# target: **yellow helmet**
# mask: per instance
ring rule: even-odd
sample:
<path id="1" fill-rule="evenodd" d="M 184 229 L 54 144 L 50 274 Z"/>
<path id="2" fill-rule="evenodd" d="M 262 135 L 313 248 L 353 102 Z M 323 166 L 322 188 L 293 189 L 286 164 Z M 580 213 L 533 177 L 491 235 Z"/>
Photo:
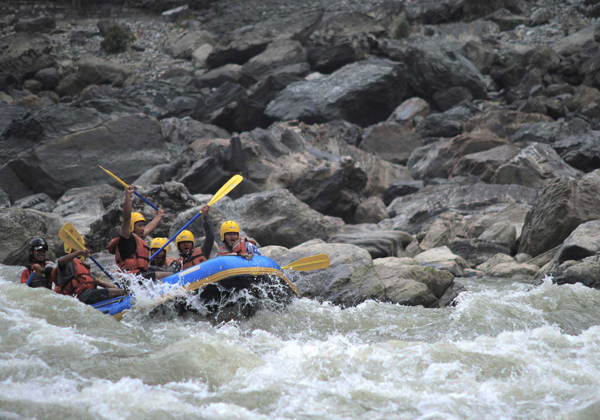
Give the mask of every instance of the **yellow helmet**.
<path id="1" fill-rule="evenodd" d="M 64 248 L 65 254 L 69 254 L 73 252 L 74 252 L 73 248 L 67 245 L 67 243 L 64 243 Z M 85 241 L 83 237 L 81 237 L 81 242 L 84 247 L 85 245 Z"/>
<path id="2" fill-rule="evenodd" d="M 168 242 L 168 239 L 166 238 L 157 237 L 159 238 L 154 238 L 151 242 L 150 248 L 151 250 L 155 249 L 159 249 Z"/>
<path id="3" fill-rule="evenodd" d="M 224 235 L 227 233 L 232 232 L 236 232 L 239 234 L 240 230 L 238 224 L 234 221 L 226 221 L 221 225 L 220 232 L 220 237 L 221 241 L 224 241 Z"/>
<path id="4" fill-rule="evenodd" d="M 131 215 L 131 224 L 130 229 L 133 233 L 135 223 L 141 221 L 147 222 L 146 221 L 146 220 L 142 214 L 138 212 L 132 212 Z"/>
<path id="5" fill-rule="evenodd" d="M 176 245 L 178 246 L 180 242 L 184 242 L 188 241 L 192 242 L 194 247 L 195 247 L 195 240 L 194 236 L 191 231 L 187 230 L 183 230 L 176 238 Z"/>

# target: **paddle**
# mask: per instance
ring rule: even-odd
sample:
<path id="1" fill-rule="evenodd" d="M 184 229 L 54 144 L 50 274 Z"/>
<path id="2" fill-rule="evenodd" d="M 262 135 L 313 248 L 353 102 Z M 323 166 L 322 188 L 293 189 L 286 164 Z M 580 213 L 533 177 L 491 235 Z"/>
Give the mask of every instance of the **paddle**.
<path id="1" fill-rule="evenodd" d="M 309 271 L 327 268 L 330 264 L 330 260 L 328 254 L 319 254 L 313 256 L 305 257 L 295 261 L 285 266 L 281 267 L 283 269 L 292 269 L 298 271 Z"/>
<path id="2" fill-rule="evenodd" d="M 105 171 L 105 172 L 116 180 L 127 189 L 128 187 L 129 189 L 129 185 L 115 175 L 113 173 L 101 166 L 100 167 L 101 169 Z M 136 191 L 134 189 L 133 193 L 157 211 L 159 210 L 158 207 L 153 204 Z"/>
<path id="3" fill-rule="evenodd" d="M 61 240 L 69 247 L 74 250 L 85 251 L 86 249 L 84 244 L 83 239 L 77 230 L 73 227 L 71 223 L 67 222 L 61 229 L 58 235 Z M 106 271 L 94 257 L 90 255 L 89 257 L 102 271 L 105 275 L 106 274 L 120 289 L 121 287 L 111 275 L 110 273 Z"/>
<path id="4" fill-rule="evenodd" d="M 220 188 L 207 205 L 211 206 L 225 196 L 238 185 L 239 185 L 244 178 L 240 175 L 234 175 L 227 183 Z M 166 247 L 184 230 L 201 215 L 201 211 L 197 214 L 188 222 L 172 237 L 159 249 L 149 258 L 149 261 L 153 260 L 156 256 L 158 254 Z"/>

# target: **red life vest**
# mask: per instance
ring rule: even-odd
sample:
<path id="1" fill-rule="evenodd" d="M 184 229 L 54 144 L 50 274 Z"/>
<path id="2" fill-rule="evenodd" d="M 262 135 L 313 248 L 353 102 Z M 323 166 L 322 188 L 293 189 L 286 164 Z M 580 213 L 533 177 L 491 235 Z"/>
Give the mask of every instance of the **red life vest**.
<path id="1" fill-rule="evenodd" d="M 121 260 L 118 248 L 118 244 L 120 237 L 114 238 L 110 243 L 108 247 L 109 253 L 114 254 L 117 266 L 122 270 L 136 274 L 142 271 L 148 271 L 149 263 L 149 248 L 145 241 L 136 235 L 132 234 L 136 243 L 136 249 L 134 253 L 125 260 Z"/>
<path id="2" fill-rule="evenodd" d="M 74 274 L 67 282 L 62 284 L 63 285 L 58 284 L 58 266 L 53 269 L 52 276 L 52 281 L 57 284 L 54 291 L 60 294 L 77 297 L 85 290 L 98 288 L 97 287 L 91 275 L 89 267 L 77 259 L 72 260 Z"/>
<path id="3" fill-rule="evenodd" d="M 44 275 L 44 271 L 40 274 L 33 278 L 31 283 L 28 286 L 34 288 L 39 287 L 45 287 L 51 290 L 51 279 L 49 279 Z M 48 264 L 54 264 L 50 261 L 45 261 L 42 263 L 38 263 L 34 262 L 29 264 L 22 273 L 20 283 L 26 284 L 32 272 L 32 265 L 37 264 L 45 268 Z"/>
<path id="4" fill-rule="evenodd" d="M 193 250 L 190 256 L 184 257 L 183 256 L 178 259 L 178 263 L 180 270 L 184 270 L 191 267 L 199 264 L 202 262 L 207 261 L 207 258 L 203 254 L 202 249 L 198 247 Z"/>
<path id="5" fill-rule="evenodd" d="M 217 252 L 217 256 L 223 256 L 231 254 L 235 254 L 239 255 L 243 254 L 247 254 L 245 243 L 247 242 L 251 243 L 256 246 L 258 246 L 256 242 L 250 239 L 246 238 L 241 238 L 233 245 L 233 249 L 229 251 L 229 247 L 226 245 L 219 247 Z"/>

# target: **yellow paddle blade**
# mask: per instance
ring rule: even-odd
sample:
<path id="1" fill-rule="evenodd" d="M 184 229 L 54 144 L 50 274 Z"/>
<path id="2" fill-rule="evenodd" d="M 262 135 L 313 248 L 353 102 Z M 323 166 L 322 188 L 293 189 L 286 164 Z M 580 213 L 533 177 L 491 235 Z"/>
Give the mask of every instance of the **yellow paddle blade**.
<path id="1" fill-rule="evenodd" d="M 74 250 L 78 250 L 82 251 L 86 249 L 84 243 L 83 239 L 79 233 L 71 224 L 67 222 L 61 229 L 58 235 L 61 240 L 68 246 Z"/>
<path id="2" fill-rule="evenodd" d="M 299 271 L 309 271 L 328 268 L 330 264 L 330 260 L 328 254 L 319 254 L 312 256 L 302 258 L 293 262 L 288 265 L 281 267 L 283 269 L 291 269 Z"/>
<path id="3" fill-rule="evenodd" d="M 126 188 L 130 187 L 129 186 L 129 185 L 115 175 L 110 171 L 101 166 L 98 166 L 122 185 Z"/>
<path id="4" fill-rule="evenodd" d="M 219 189 L 208 204 L 209 207 L 225 196 L 238 185 L 242 182 L 243 178 L 241 175 L 234 175 L 224 186 Z"/>

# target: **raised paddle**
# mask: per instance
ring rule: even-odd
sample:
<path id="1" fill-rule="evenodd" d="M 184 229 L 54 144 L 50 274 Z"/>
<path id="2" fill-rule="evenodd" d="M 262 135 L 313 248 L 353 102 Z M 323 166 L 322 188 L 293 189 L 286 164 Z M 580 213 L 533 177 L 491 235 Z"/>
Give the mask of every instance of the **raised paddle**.
<path id="1" fill-rule="evenodd" d="M 302 258 L 280 268 L 285 269 L 292 269 L 298 271 L 309 271 L 328 268 L 330 264 L 330 260 L 328 254 L 318 254 L 316 255 Z"/>
<path id="2" fill-rule="evenodd" d="M 129 189 L 129 185 L 115 175 L 110 171 L 101 166 L 99 167 L 106 172 L 106 173 L 112 177 L 127 189 L 128 187 Z M 158 207 L 153 204 L 136 191 L 134 189 L 133 193 L 157 211 L 159 210 Z"/>
<path id="3" fill-rule="evenodd" d="M 79 233 L 72 225 L 71 223 L 67 222 L 61 229 L 58 235 L 61 240 L 68 246 L 74 250 L 85 251 L 86 249 L 82 236 Z M 94 257 L 90 255 L 89 257 L 102 271 L 105 274 L 120 288 L 120 286 L 107 270 L 105 270 L 101 265 Z"/>
<path id="4" fill-rule="evenodd" d="M 211 206 L 225 196 L 238 185 L 239 185 L 244 178 L 240 175 L 234 175 L 224 186 L 220 188 L 207 205 Z M 159 252 L 160 253 L 171 242 L 184 230 L 201 215 L 202 212 L 200 211 L 188 222 L 172 237 L 159 249 L 149 258 L 149 261 L 153 260 Z"/>

